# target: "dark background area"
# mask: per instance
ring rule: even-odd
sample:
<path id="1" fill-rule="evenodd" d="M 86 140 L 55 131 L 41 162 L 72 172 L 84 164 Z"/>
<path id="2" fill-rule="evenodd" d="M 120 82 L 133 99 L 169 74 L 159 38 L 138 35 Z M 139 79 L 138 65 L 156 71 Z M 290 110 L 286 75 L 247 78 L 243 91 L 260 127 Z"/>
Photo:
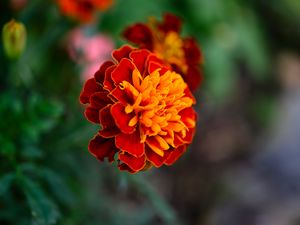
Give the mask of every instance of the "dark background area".
<path id="1" fill-rule="evenodd" d="M 151 15 L 161 19 L 164 12 L 172 12 L 183 19 L 183 36 L 192 36 L 197 39 L 204 55 L 204 82 L 196 93 L 198 118 L 197 132 L 193 142 L 181 159 L 171 167 L 164 167 L 133 175 L 118 171 L 115 164 L 101 163 L 88 153 L 87 144 L 98 128 L 85 120 L 78 98 L 83 83 L 80 75 L 83 65 L 79 65 L 68 56 L 66 40 L 69 32 L 81 25 L 60 14 L 55 1 L 30 0 L 21 9 L 12 7 L 12 1 L 2 0 L 0 4 L 0 27 L 13 18 L 25 24 L 27 31 L 27 47 L 20 59 L 11 62 L 4 56 L 2 41 L 0 48 L 0 224 L 25 225 L 29 224 L 98 225 L 122 224 L 135 225 L 165 224 L 210 225 L 277 225 L 300 225 L 300 116 L 300 0 L 259 1 L 229 0 L 190 0 L 182 1 L 152 0 L 117 0 L 109 10 L 99 14 L 95 23 L 83 28 L 90 34 L 100 33 L 109 36 L 117 47 L 125 43 L 120 34 L 125 27 L 136 22 L 146 22 Z"/>

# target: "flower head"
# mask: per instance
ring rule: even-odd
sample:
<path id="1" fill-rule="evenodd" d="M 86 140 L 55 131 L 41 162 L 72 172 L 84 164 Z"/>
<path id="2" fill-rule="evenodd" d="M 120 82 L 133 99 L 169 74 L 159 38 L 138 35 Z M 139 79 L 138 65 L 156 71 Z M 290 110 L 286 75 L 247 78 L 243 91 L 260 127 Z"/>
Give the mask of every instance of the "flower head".
<path id="1" fill-rule="evenodd" d="M 94 14 L 98 11 L 104 11 L 108 9 L 112 4 L 113 0 L 57 0 L 62 13 L 66 15 L 74 18 L 82 22 L 90 22 L 93 20 Z"/>
<path id="2" fill-rule="evenodd" d="M 161 59 L 172 66 L 173 70 L 181 74 L 188 86 L 193 92 L 199 85 L 202 78 L 199 67 L 202 62 L 202 56 L 199 48 L 195 40 L 191 38 L 183 38 L 179 35 L 181 28 L 181 22 L 179 18 L 171 14 L 165 14 L 163 22 L 159 22 L 152 18 L 151 18 L 148 24 L 138 23 L 125 29 L 124 33 L 124 37 L 128 40 L 142 48 L 145 48 L 155 53 Z"/>
<path id="3" fill-rule="evenodd" d="M 89 143 L 89 151 L 102 162 L 106 157 L 111 162 L 117 157 L 119 168 L 133 173 L 148 169 L 153 166 L 159 167 L 164 164 L 169 165 L 173 164 L 186 150 L 187 145 L 191 143 L 195 132 L 196 114 L 191 106 L 196 103 L 187 85 L 179 74 L 175 72 L 166 64 L 154 54 L 145 49 L 134 49 L 128 46 L 124 46 L 112 53 L 114 60 L 105 62 L 95 74 L 93 78 L 87 81 L 80 96 L 81 103 L 86 104 L 85 116 L 90 121 L 101 125 L 102 129 L 97 134 Z"/>

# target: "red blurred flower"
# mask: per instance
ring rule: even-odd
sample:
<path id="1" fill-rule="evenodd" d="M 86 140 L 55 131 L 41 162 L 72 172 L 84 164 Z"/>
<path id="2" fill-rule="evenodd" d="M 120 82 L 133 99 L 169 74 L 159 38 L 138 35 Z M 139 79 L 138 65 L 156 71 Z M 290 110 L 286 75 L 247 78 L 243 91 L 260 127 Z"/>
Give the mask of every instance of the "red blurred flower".
<path id="1" fill-rule="evenodd" d="M 191 143 L 195 132 L 196 114 L 191 106 L 196 103 L 187 85 L 179 74 L 170 70 L 169 66 L 165 64 L 152 53 L 145 49 L 134 49 L 128 46 L 124 46 L 112 53 L 114 61 L 106 61 L 95 74 L 93 78 L 87 81 L 80 96 L 80 102 L 87 105 L 85 112 L 86 118 L 93 123 L 100 124 L 102 129 L 97 134 L 89 143 L 89 151 L 102 162 L 106 157 L 110 162 L 114 161 L 114 156 L 117 155 L 118 167 L 122 170 L 126 170 L 132 173 L 148 169 L 153 166 L 158 167 L 173 164 L 186 150 L 187 145 Z"/>
<path id="2" fill-rule="evenodd" d="M 187 83 L 193 92 L 199 85 L 202 79 L 201 71 L 199 67 L 202 62 L 202 54 L 196 42 L 193 38 L 183 38 L 179 35 L 181 28 L 181 22 L 179 18 L 171 14 L 165 14 L 163 22 L 158 22 L 152 17 L 148 24 L 138 23 L 125 29 L 123 33 L 124 37 L 128 40 L 142 48 L 145 48 L 153 52 L 166 62 L 172 66 L 173 70 L 179 73 Z"/>
<path id="3" fill-rule="evenodd" d="M 82 22 L 90 22 L 93 20 L 94 14 L 98 11 L 104 11 L 108 9 L 112 4 L 114 0 L 57 0 L 59 6 L 62 13 L 66 15 L 74 18 Z"/>

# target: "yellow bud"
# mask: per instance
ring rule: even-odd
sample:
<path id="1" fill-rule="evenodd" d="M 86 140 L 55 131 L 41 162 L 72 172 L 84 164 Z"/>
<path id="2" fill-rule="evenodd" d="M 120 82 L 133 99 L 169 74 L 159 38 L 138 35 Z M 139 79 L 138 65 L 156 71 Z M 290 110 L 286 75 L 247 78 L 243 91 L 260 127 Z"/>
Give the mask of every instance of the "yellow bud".
<path id="1" fill-rule="evenodd" d="M 26 42 L 26 29 L 24 25 L 12 19 L 10 22 L 6 23 L 3 27 L 2 34 L 4 50 L 7 57 L 11 59 L 17 59 L 23 52 L 25 48 Z"/>

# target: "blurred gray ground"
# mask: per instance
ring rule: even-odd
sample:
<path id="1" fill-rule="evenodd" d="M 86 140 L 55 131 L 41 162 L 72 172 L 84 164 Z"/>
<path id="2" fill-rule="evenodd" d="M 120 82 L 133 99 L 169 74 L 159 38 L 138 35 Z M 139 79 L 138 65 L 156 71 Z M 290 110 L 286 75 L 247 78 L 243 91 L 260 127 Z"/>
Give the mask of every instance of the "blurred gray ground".
<path id="1" fill-rule="evenodd" d="M 210 216 L 208 224 L 219 225 L 293 225 L 300 224 L 300 60 L 297 56 L 290 54 L 285 54 L 279 57 L 278 75 L 282 86 L 282 92 L 279 104 L 279 112 L 276 118 L 275 123 L 266 138 L 261 138 L 255 149 L 257 153 L 250 161 L 249 165 L 237 165 L 224 173 L 224 181 L 229 193 L 222 206 L 217 206 Z"/>

